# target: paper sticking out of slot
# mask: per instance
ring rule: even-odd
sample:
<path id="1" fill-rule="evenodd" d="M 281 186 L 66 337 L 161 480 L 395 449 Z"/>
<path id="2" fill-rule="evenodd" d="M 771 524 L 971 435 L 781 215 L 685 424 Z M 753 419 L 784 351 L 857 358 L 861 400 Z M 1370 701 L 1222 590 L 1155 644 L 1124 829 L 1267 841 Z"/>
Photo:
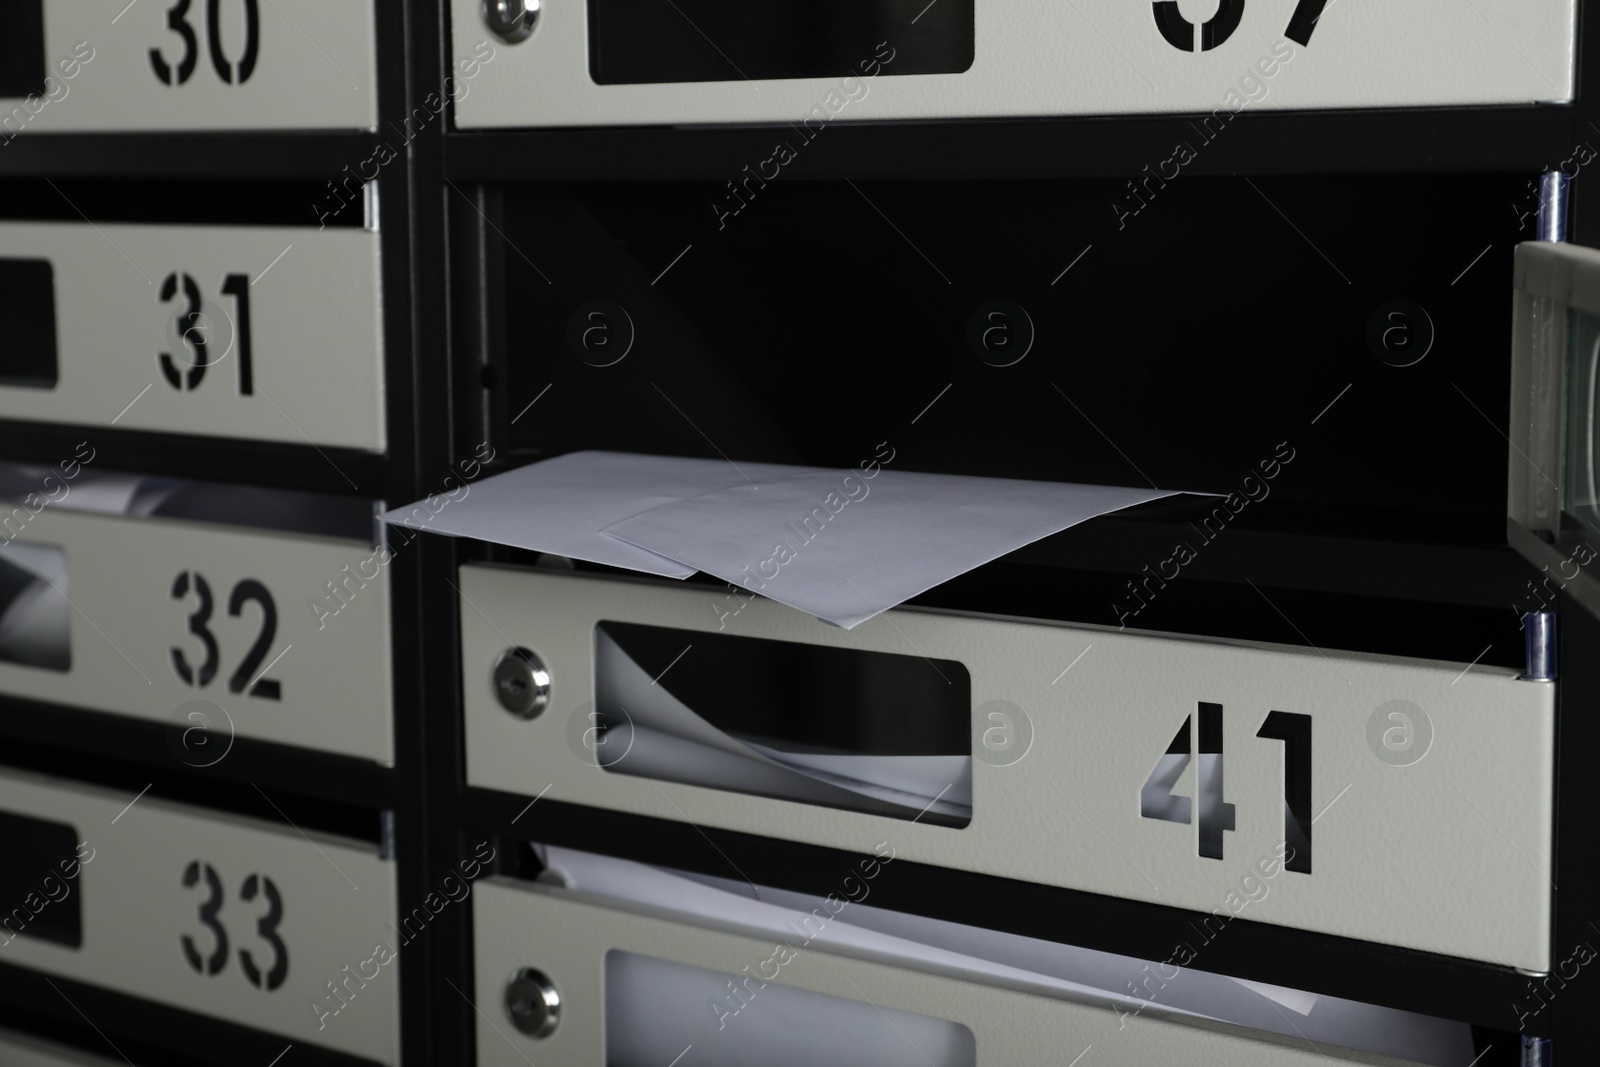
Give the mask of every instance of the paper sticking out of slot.
<path id="1" fill-rule="evenodd" d="M 814 471 L 725 488 L 655 508 L 604 528 L 606 534 L 675 560 L 848 629 L 923 592 L 1002 555 L 1091 518 L 1175 494 L 1159 490 L 946 475 L 881 469 L 869 480 L 863 472 Z"/>
<path id="2" fill-rule="evenodd" d="M 833 952 L 1096 1004 L 1126 1015 L 1198 1017 L 1278 1034 L 1291 1040 L 1346 1048 L 1442 1067 L 1459 1067 L 1474 1056 L 1470 1026 L 1398 1010 L 1211 973 L 888 910 L 867 903 L 872 881 L 854 867 L 841 871 L 841 892 L 829 900 L 741 881 L 675 871 L 555 846 L 534 845 L 535 852 L 548 869 L 540 880 L 593 896 L 670 913 L 682 921 L 757 936 L 796 951 Z M 815 1063 L 855 1063 L 832 1039 L 833 1030 L 790 1019 L 783 1011 L 758 1011 L 759 994 L 738 1024 L 761 1030 L 769 1047 L 801 1046 Z M 665 1062 L 697 1037 L 678 1027 L 648 1050 Z M 708 1012 L 703 1021 L 708 1050 L 716 1046 L 717 1020 Z M 628 1041 L 641 1051 L 652 1035 L 641 1031 Z M 645 981 L 643 972 L 630 974 L 630 980 Z"/>
<path id="3" fill-rule="evenodd" d="M 595 632 L 597 706 L 605 731 L 595 749 L 599 766 L 613 772 L 942 825 L 966 826 L 972 814 L 971 759 L 966 755 L 879 755 L 803 752 L 737 737 L 715 727 L 653 680 L 606 632 Z"/>
<path id="4" fill-rule="evenodd" d="M 465 537 L 678 579 L 694 574 L 696 568 L 601 533 L 603 528 L 641 512 L 735 484 L 744 484 L 744 476 L 763 480 L 806 469 L 742 463 L 737 469 L 725 461 L 586 451 L 542 461 L 470 484 L 459 498 L 452 493 L 389 511 L 382 517 L 389 523 L 451 536 Z"/>
<path id="5" fill-rule="evenodd" d="M 886 469 L 875 461 L 867 470 L 839 470 L 600 452 L 580 452 L 537 463 L 470 485 L 464 495 L 434 508 L 427 501 L 390 511 L 384 520 L 443 534 L 467 537 L 675 578 L 702 571 L 847 629 L 997 557 L 1097 516 L 1172 495 L 1174 491 L 935 474 Z"/>

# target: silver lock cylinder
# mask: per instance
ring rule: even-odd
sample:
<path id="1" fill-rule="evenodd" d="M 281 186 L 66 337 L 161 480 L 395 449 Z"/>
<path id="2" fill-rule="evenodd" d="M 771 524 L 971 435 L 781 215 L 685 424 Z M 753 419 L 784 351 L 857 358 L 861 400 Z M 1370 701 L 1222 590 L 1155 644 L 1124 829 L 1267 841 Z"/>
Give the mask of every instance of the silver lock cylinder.
<path id="1" fill-rule="evenodd" d="M 490 31 L 507 44 L 519 43 L 531 36 L 537 24 L 540 0 L 483 0 L 483 18 Z"/>
<path id="2" fill-rule="evenodd" d="M 557 989 L 545 974 L 535 969 L 523 968 L 515 973 L 506 986 L 505 1003 L 508 1015 L 517 1031 L 535 1038 L 543 1038 L 553 1033 L 559 1022 L 560 1000 Z"/>
<path id="3" fill-rule="evenodd" d="M 1536 681 L 1555 681 L 1559 675 L 1558 666 L 1557 617 L 1554 612 L 1530 612 L 1523 615 L 1523 625 L 1525 640 L 1525 669 L 1521 680 Z"/>
<path id="4" fill-rule="evenodd" d="M 491 671 L 491 683 L 497 700 L 506 711 L 520 718 L 534 719 L 548 707 L 550 691 L 550 674 L 538 656 L 527 648 L 515 647 L 506 649 L 497 658 Z"/>

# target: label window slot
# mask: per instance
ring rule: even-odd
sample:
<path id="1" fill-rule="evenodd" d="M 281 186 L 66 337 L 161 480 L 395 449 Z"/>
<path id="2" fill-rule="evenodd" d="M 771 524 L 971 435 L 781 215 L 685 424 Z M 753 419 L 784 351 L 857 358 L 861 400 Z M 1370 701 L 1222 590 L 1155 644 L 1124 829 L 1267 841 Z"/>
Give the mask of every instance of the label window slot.
<path id="1" fill-rule="evenodd" d="M 57 545 L 11 541 L 9 531 L 0 542 L 0 661 L 64 672 L 71 667 L 67 561 L 64 550 Z"/>
<path id="2" fill-rule="evenodd" d="M 59 378 L 53 278 L 53 269 L 49 261 L 41 259 L 0 258 L 0 320 L 7 324 L 6 342 L 0 350 L 0 385 L 53 389 Z"/>
<path id="3" fill-rule="evenodd" d="M 80 867 L 76 858 L 77 834 L 72 826 L 0 810 L 0 850 L 7 859 L 0 866 L 0 947 L 16 936 L 33 937 L 78 949 L 82 944 L 80 887 L 76 882 Z"/>
<path id="4" fill-rule="evenodd" d="M 947 0 L 931 6 L 924 0 L 771 0 L 755 4 L 733 0 L 589 0 L 589 52 L 591 77 L 598 85 L 815 78 L 843 79 L 895 75 L 962 73 L 972 65 L 975 53 L 974 0 Z"/>
<path id="5" fill-rule="evenodd" d="M 0 10 L 0 98 L 17 98 L 45 94 L 48 88 L 46 81 L 43 0 L 9 0 Z"/>
<path id="6" fill-rule="evenodd" d="M 599 765 L 608 771 L 955 827 L 967 826 L 971 817 L 971 683 L 967 668 L 954 661 L 605 621 L 595 628 L 595 752 Z"/>
<path id="7" fill-rule="evenodd" d="M 804 1067 L 824 1061 L 836 1067 L 976 1067 L 976 1041 L 970 1029 L 962 1024 L 749 977 L 764 961 L 754 959 L 745 973 L 729 974 L 612 949 L 605 961 L 606 1067 L 661 1067 L 663 1049 L 677 1042 L 696 1044 L 696 1062 L 707 1067 L 727 1067 L 758 1062 L 774 1067 Z M 721 1006 L 722 1028 L 710 1026 L 717 1015 L 706 1012 L 708 1003 L 715 1011 Z"/>

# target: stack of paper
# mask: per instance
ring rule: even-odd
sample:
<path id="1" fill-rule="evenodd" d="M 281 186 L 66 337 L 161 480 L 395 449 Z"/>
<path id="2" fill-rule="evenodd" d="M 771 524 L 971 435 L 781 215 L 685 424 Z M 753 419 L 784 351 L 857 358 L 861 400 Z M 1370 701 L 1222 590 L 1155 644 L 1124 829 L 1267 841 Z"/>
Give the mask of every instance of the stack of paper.
<path id="1" fill-rule="evenodd" d="M 437 533 L 462 536 L 675 578 L 702 571 L 848 629 L 968 570 L 1091 518 L 1173 494 L 1162 490 L 932 474 L 888 469 L 875 460 L 859 469 L 838 470 L 601 452 L 579 452 L 524 467 L 470 486 L 464 496 L 434 510 L 423 501 L 388 513 L 385 520 Z"/>

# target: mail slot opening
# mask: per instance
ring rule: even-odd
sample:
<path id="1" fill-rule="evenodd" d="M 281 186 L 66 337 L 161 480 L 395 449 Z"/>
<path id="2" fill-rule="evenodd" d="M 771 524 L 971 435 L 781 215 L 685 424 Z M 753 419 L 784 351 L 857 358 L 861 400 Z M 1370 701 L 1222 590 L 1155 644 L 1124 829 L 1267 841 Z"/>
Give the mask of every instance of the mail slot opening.
<path id="1" fill-rule="evenodd" d="M 770 961 L 757 956 L 739 973 L 725 973 L 613 949 L 605 957 L 606 1067 L 660 1067 L 690 1043 L 696 1047 L 696 1064 L 715 1067 L 760 1063 L 775 1067 L 808 1067 L 822 1062 L 838 1067 L 976 1067 L 976 1044 L 971 1030 L 962 1024 L 856 1000 L 778 984 L 755 976 L 763 967 L 775 972 L 783 955 L 775 949 Z"/>
<path id="2" fill-rule="evenodd" d="M 971 822 L 971 683 L 967 668 L 955 661 L 602 620 L 595 631 L 595 734 L 592 746 L 598 764 L 607 771 L 954 827 Z"/>

